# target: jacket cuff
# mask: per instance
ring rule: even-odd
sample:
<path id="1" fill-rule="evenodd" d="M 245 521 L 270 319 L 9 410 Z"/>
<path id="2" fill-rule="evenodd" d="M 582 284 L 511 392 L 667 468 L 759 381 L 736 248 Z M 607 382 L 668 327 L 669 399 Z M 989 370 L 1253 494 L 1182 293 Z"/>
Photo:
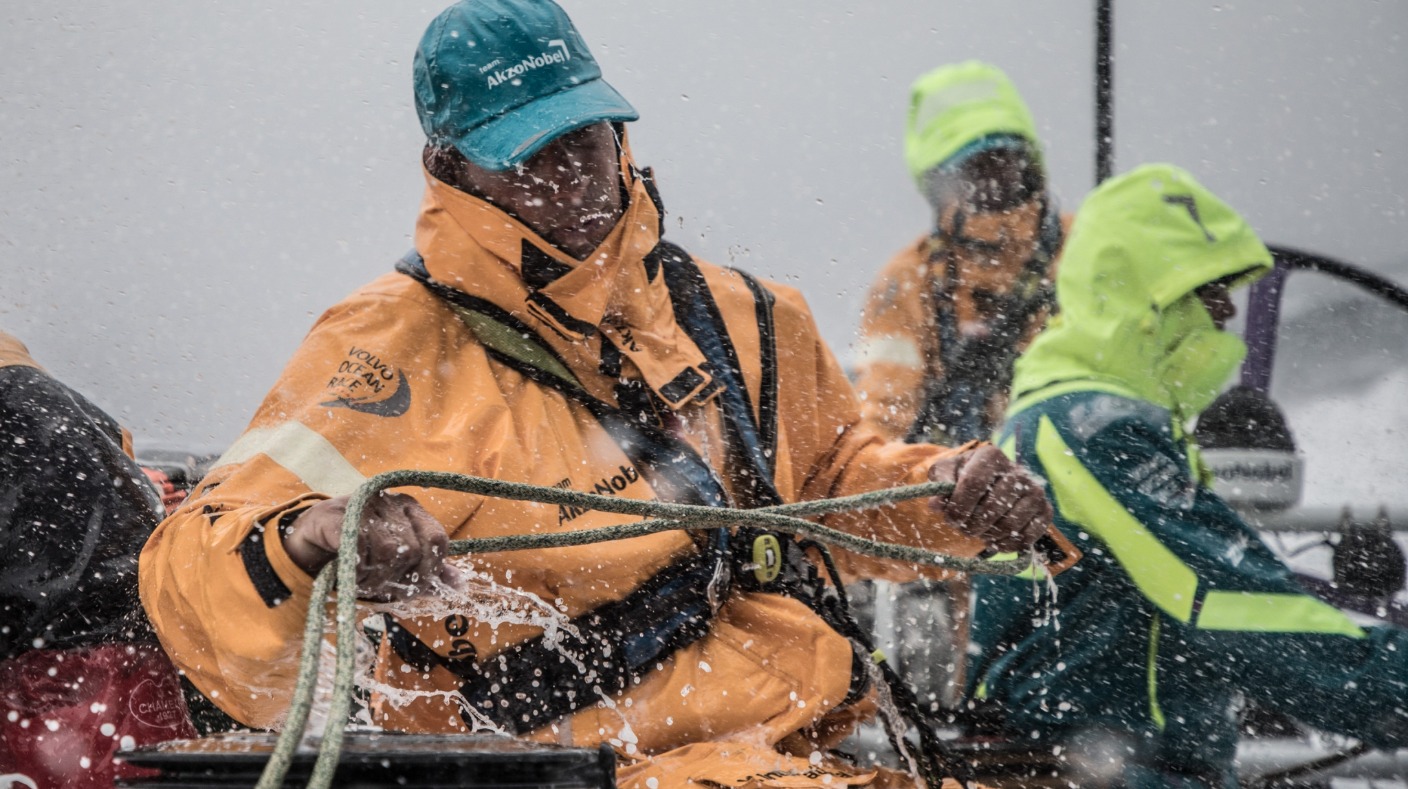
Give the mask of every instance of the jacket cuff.
<path id="1" fill-rule="evenodd" d="M 269 508 L 256 515 L 254 528 L 240 548 L 250 579 L 268 608 L 273 608 L 288 599 L 306 600 L 311 594 L 314 577 L 298 566 L 286 552 L 282 538 L 283 529 L 306 510 L 328 497 L 319 494 L 305 495 Z"/>

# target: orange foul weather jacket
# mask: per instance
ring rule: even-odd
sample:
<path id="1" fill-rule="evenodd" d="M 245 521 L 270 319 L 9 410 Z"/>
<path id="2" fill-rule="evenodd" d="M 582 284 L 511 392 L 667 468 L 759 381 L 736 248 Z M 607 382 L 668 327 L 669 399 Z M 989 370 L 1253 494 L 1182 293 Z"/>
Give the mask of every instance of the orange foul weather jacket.
<path id="1" fill-rule="evenodd" d="M 1053 260 L 1049 269 L 1037 272 L 1031 268 L 1031 249 L 1037 239 L 1032 233 L 992 233 L 994 239 L 1001 239 L 1002 251 L 991 258 L 960 254 L 955 270 L 957 282 L 947 283 L 949 254 L 946 243 L 928 234 L 905 247 L 888 262 L 874 281 L 864 308 L 857 351 L 855 388 L 862 396 L 863 415 L 885 436 L 898 441 L 909 435 L 934 386 L 946 386 L 940 324 L 941 294 L 948 294 L 958 329 L 983 322 L 983 308 L 1015 295 L 1025 300 L 1037 289 L 1049 289 L 1058 259 Z M 1046 323 L 1050 310 L 1044 306 L 1034 309 L 1017 329 L 1015 352 L 1024 349 Z M 998 424 L 1007 405 L 1006 384 L 993 387 L 986 408 L 991 424 Z M 1061 215 L 1062 236 L 1068 230 L 1073 217 Z"/>
<path id="2" fill-rule="evenodd" d="M 166 649 L 195 685 L 235 719 L 255 727 L 277 727 L 289 704 L 312 581 L 285 553 L 275 524 L 317 500 L 348 493 L 374 474 L 399 469 L 433 469 L 641 499 L 663 498 L 587 407 L 493 354 L 448 303 L 410 275 L 385 274 L 320 317 L 251 422 L 184 507 L 160 525 L 141 560 L 141 597 Z M 664 279 L 646 257 L 660 242 L 660 214 L 643 177 L 630 171 L 628 211 L 596 252 L 582 262 L 563 254 L 503 211 L 427 176 L 428 186 L 414 238 L 427 275 L 506 323 L 537 335 L 593 398 L 624 407 L 629 392 L 652 404 L 659 422 L 690 445 L 737 495 L 737 475 L 730 474 L 716 382 L 699 349 L 678 324 Z M 807 761 L 813 748 L 789 745 L 856 710 L 842 706 L 852 682 L 852 646 L 798 599 L 734 587 L 702 635 L 620 692 L 528 733 L 533 738 L 585 746 L 611 742 L 628 762 L 620 774 L 624 785 L 676 786 L 696 777 L 730 786 L 766 786 L 822 769 Z M 700 263 L 761 423 L 764 391 L 775 391 L 774 485 L 786 502 L 835 496 L 923 481 L 930 465 L 952 449 L 884 443 L 861 422 L 858 401 L 797 291 L 768 283 L 772 320 L 760 321 L 756 294 L 740 274 Z M 376 724 L 413 732 L 456 732 L 468 728 L 454 692 L 466 682 L 453 668 L 472 658 L 482 665 L 542 630 L 441 610 L 428 617 L 397 613 L 385 618 L 374 671 L 382 689 L 370 704 Z M 587 546 L 459 557 L 465 568 L 536 596 L 572 618 L 621 599 L 660 571 L 699 551 L 697 536 L 677 531 Z M 632 520 L 624 516 L 433 490 L 406 489 L 449 529 L 451 539 L 591 529 Z M 827 524 L 860 535 L 972 557 L 983 548 L 916 501 L 879 510 L 827 517 Z M 412 662 L 389 644 L 408 635 L 435 654 Z M 910 569 L 843 557 L 852 572 L 907 574 Z M 878 785 L 886 779 L 837 769 L 829 785 Z M 762 348 L 776 339 L 775 371 L 764 370 Z"/>

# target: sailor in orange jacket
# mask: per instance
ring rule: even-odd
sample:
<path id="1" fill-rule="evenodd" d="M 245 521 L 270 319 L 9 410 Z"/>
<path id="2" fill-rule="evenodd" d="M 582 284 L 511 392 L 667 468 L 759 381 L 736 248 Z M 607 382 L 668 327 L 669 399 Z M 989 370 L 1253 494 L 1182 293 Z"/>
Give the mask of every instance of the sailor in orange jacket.
<path id="1" fill-rule="evenodd" d="M 637 114 L 604 80 L 566 14 L 544 0 L 480 0 L 453 5 L 430 25 L 416 57 L 416 99 L 426 133 L 426 190 L 412 255 L 321 316 L 242 435 L 178 513 L 163 523 L 142 554 L 141 595 L 166 648 L 195 685 L 238 722 L 277 728 L 290 698 L 314 574 L 334 555 L 346 495 L 376 473 L 405 468 L 435 469 L 627 497 L 744 506 L 848 494 L 934 478 L 956 480 L 954 495 L 827 519 L 834 528 L 965 556 L 1031 545 L 1051 512 L 1033 482 L 990 447 L 960 450 L 884 443 L 860 423 L 858 402 L 796 291 L 702 263 L 661 240 L 661 211 L 649 179 L 631 161 L 621 124 Z M 691 778 L 727 786 L 816 785 L 882 785 L 878 774 L 813 757 L 867 711 L 865 675 L 851 645 L 802 600 L 739 582 L 718 584 L 717 537 L 679 531 L 579 547 L 467 556 L 444 562 L 446 539 L 581 530 L 623 522 L 623 516 L 420 489 L 376 498 L 361 527 L 358 589 L 364 608 L 379 690 L 364 713 L 384 728 L 455 733 L 488 723 L 536 739 L 581 745 L 611 742 L 624 757 L 623 786 L 679 786 Z M 532 595 L 607 641 L 579 643 L 582 667 L 561 660 L 538 626 L 491 622 L 455 605 L 454 592 L 472 573 Z M 913 570 L 846 556 L 852 572 L 908 574 Z"/>
<path id="2" fill-rule="evenodd" d="M 975 60 L 937 68 L 914 81 L 904 142 L 907 166 L 933 212 L 933 230 L 897 253 L 876 278 L 864 308 L 856 367 L 856 390 L 862 394 L 864 416 L 890 438 L 954 443 L 987 438 L 1002 419 L 1015 358 L 1044 325 L 1051 309 L 1054 269 L 1069 218 L 1062 216 L 1048 187 L 1041 147 L 1029 109 L 1010 81 L 999 69 Z"/>

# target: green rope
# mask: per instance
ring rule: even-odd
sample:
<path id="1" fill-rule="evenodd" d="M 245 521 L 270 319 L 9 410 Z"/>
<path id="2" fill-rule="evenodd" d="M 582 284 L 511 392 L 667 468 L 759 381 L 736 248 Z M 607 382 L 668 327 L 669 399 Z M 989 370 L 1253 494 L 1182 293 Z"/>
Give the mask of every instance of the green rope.
<path id="1" fill-rule="evenodd" d="M 310 604 L 310 614 L 306 619 L 303 640 L 303 652 L 300 659 L 299 671 L 289 711 L 275 748 L 258 784 L 259 789 L 281 787 L 300 739 L 306 727 L 314 696 L 322 642 L 323 616 L 311 616 L 313 608 L 322 611 L 322 605 Z M 331 591 L 333 574 L 328 567 L 315 578 L 310 599 L 314 601 L 325 600 Z"/>
<path id="2" fill-rule="evenodd" d="M 911 499 L 945 495 L 953 491 L 950 483 L 933 482 L 836 498 L 746 510 L 720 508 L 621 498 L 498 480 L 448 475 L 459 480 L 440 479 L 435 472 L 414 472 L 436 475 L 407 485 L 439 487 L 507 499 L 578 507 L 657 519 L 586 530 L 547 534 L 528 534 L 451 541 L 450 554 L 485 553 L 574 546 L 626 539 L 685 528 L 749 525 L 798 536 L 804 536 L 878 558 L 978 574 L 1014 575 L 1026 569 L 1025 563 L 984 561 L 954 557 L 910 546 L 866 539 L 796 517 L 876 508 Z M 466 485 L 450 484 L 460 480 L 473 481 Z"/>
<path id="3" fill-rule="evenodd" d="M 954 557 L 910 546 L 865 539 L 808 521 L 801 517 L 887 506 L 902 501 L 952 493 L 951 483 L 931 482 L 836 498 L 744 510 L 631 499 L 441 472 L 407 470 L 383 473 L 366 481 L 351 495 L 345 513 L 336 563 L 323 568 L 315 581 L 307 616 L 297 681 L 285 725 L 255 789 L 279 789 L 307 725 L 316 686 L 326 610 L 325 601 L 336 578 L 336 658 L 333 689 L 327 721 L 308 789 L 328 789 L 339 761 L 353 694 L 355 655 L 357 541 L 363 513 L 370 499 L 385 489 L 404 487 L 436 488 L 504 499 L 570 506 L 651 519 L 589 530 L 459 540 L 450 542 L 450 555 L 565 547 L 638 537 L 665 531 L 747 525 L 796 536 L 804 536 L 878 558 L 975 574 L 1016 575 L 1030 566 L 1024 561 L 987 561 Z"/>

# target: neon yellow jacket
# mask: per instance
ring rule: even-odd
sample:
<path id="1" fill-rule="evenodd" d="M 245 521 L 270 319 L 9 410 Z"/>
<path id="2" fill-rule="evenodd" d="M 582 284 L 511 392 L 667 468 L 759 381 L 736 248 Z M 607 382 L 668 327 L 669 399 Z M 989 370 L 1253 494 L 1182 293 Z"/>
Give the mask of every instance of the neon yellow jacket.
<path id="1" fill-rule="evenodd" d="M 1060 312 L 1017 363 L 1013 404 L 998 440 L 1003 448 L 1046 481 L 1059 528 L 1084 552 L 1083 561 L 1058 579 L 1055 593 L 1018 580 L 975 578 L 971 693 L 1000 707 L 1013 730 L 1056 738 L 1097 725 L 1133 736 L 1140 765 L 1174 765 L 1185 773 L 1229 774 L 1237 737 L 1230 704 L 1238 692 L 1322 728 L 1391 744 L 1408 737 L 1407 638 L 1401 630 L 1362 628 L 1333 607 L 1306 594 L 1256 533 L 1205 485 L 1183 423 L 1204 408 L 1241 358 L 1240 340 L 1217 329 L 1192 291 L 1215 280 L 1249 281 L 1270 268 L 1270 255 L 1242 218 L 1179 169 L 1152 164 L 1108 182 L 1093 192 L 1077 216 L 1056 283 Z"/>

